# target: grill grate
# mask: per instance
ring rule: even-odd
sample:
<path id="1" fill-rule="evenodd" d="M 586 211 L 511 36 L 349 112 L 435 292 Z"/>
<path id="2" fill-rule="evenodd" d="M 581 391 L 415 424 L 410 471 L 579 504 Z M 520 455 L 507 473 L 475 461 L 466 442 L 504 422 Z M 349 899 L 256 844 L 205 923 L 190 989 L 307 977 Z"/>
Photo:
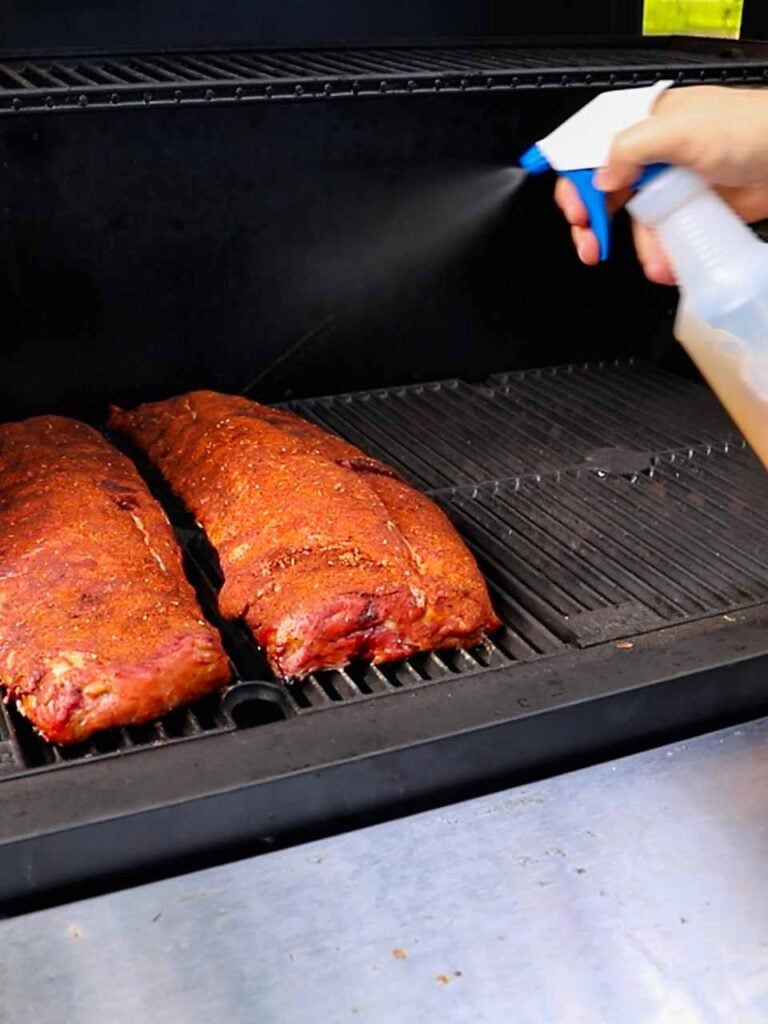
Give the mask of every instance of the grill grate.
<path id="1" fill-rule="evenodd" d="M 498 43 L 484 46 L 366 48 L 203 53 L 15 59 L 0 63 L 0 112 L 40 112 L 51 110 L 190 104 L 427 92 L 559 88 L 569 86 L 598 87 L 647 84 L 666 76 L 683 83 L 712 82 L 762 82 L 768 77 L 768 61 L 762 57 L 639 46 L 632 48 L 569 48 L 519 47 Z"/>
<path id="2" fill-rule="evenodd" d="M 11 706 L 4 709 L 10 738 L 7 761 L 3 760 L 2 730 L 0 727 L 0 776 L 16 772 L 19 767 L 30 769 L 62 766 L 99 757 L 120 755 L 135 750 L 193 739 L 202 735 L 234 731 L 237 726 L 228 708 L 217 695 L 212 695 L 192 706 L 172 712 L 161 720 L 138 726 L 105 732 L 84 743 L 67 746 L 60 746 L 42 741 L 23 717 Z"/>
<path id="3" fill-rule="evenodd" d="M 759 603 L 768 598 L 768 519 L 749 504 L 752 496 L 763 501 L 768 493 L 763 470 L 749 451 L 739 447 L 660 457 L 649 471 L 630 478 L 581 470 L 517 483 L 481 485 L 470 492 L 457 491 L 444 503 L 469 541 L 474 545 L 489 576 L 510 591 L 562 640 L 585 646 Z"/>
<path id="4" fill-rule="evenodd" d="M 291 409 L 342 436 L 394 465 L 417 486 L 433 494 L 472 483 L 536 476 L 585 465 L 596 452 L 616 451 L 617 455 L 642 456 L 647 466 L 654 454 L 686 451 L 711 444 L 742 443 L 729 418 L 707 390 L 693 382 L 629 361 L 533 370 L 492 377 L 486 386 L 472 387 L 457 380 L 293 402 Z"/>
<path id="5" fill-rule="evenodd" d="M 585 647 L 768 602 L 768 478 L 709 392 L 700 385 L 630 361 L 501 374 L 478 386 L 452 381 L 293 402 L 292 409 L 392 464 L 443 506 L 474 550 L 489 581 L 504 626 L 493 638 L 474 650 L 428 653 L 388 666 L 352 665 L 346 671 L 323 672 L 289 688 L 271 678 L 262 654 L 243 627 L 216 619 L 215 596 L 220 580 L 217 562 L 205 539 L 148 468 L 141 467 L 175 523 L 188 568 L 207 613 L 221 628 L 237 681 L 222 698 L 214 696 L 146 726 L 104 734 L 89 744 L 65 749 L 43 743 L 11 708 L 0 713 L 0 775 L 7 778 L 21 771 L 61 767 L 85 759 L 122 756 L 131 751 L 329 709 L 343 704 L 507 667 L 561 653 L 569 647 Z"/>

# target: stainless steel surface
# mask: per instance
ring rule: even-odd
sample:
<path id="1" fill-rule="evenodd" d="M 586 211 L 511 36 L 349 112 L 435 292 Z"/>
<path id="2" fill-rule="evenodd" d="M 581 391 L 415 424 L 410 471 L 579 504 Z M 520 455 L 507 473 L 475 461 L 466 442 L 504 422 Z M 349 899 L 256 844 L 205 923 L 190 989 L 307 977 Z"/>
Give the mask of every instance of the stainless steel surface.
<path id="1" fill-rule="evenodd" d="M 222 867 L 0 923 L 0 1021 L 16 1024 L 226 1022 L 230 1024 L 330 1024 L 334 1022 L 556 1024 L 765 1024 L 768 1016 L 768 719 L 747 726 L 417 816 Z"/>

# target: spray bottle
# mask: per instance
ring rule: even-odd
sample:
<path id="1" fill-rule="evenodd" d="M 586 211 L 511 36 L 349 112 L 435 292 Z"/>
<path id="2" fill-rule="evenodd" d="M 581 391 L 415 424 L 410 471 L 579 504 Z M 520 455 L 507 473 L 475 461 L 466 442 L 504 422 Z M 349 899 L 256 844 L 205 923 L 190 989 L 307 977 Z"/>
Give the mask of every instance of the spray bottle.
<path id="1" fill-rule="evenodd" d="M 768 249 L 696 172 L 657 163 L 645 169 L 636 185 L 637 192 L 626 206 L 632 217 L 656 230 L 676 272 L 681 294 L 674 332 L 761 460 L 768 469 Z M 614 135 L 649 116 L 658 96 L 672 83 L 660 82 L 649 88 L 609 92 L 599 95 L 524 155 L 520 164 L 530 173 L 543 173 L 551 168 L 571 180 L 579 191 L 599 243 L 601 260 L 608 258 L 610 247 L 610 221 L 605 194 L 593 187 L 594 170 L 606 164 Z"/>

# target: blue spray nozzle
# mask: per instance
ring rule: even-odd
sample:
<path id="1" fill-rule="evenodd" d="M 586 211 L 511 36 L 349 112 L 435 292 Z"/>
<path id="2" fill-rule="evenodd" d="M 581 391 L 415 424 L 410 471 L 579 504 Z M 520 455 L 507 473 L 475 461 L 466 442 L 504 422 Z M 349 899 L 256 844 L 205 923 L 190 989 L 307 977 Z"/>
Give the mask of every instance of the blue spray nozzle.
<path id="1" fill-rule="evenodd" d="M 586 168 L 560 171 L 560 173 L 575 185 L 587 209 L 591 226 L 598 239 L 601 260 L 607 259 L 610 249 L 610 225 L 605 194 L 597 190 L 592 183 L 594 171 Z M 537 175 L 542 174 L 552 169 L 549 161 L 538 145 L 534 145 L 523 154 L 520 160 L 521 167 L 531 174 Z"/>
<path id="2" fill-rule="evenodd" d="M 607 194 L 597 189 L 593 182 L 595 168 L 575 168 L 558 172 L 574 184 L 587 210 L 590 225 L 597 239 L 599 247 L 599 257 L 602 262 L 609 257 L 611 245 L 611 225 Z M 552 169 L 551 164 L 538 145 L 533 145 L 520 158 L 520 166 L 529 173 L 537 175 Z M 634 187 L 641 188 L 648 184 L 666 169 L 670 165 L 658 163 L 646 167 Z"/>
<path id="3" fill-rule="evenodd" d="M 536 175 L 544 173 L 552 168 L 546 157 L 537 145 L 533 145 L 523 154 L 520 160 L 520 166 L 529 173 Z"/>

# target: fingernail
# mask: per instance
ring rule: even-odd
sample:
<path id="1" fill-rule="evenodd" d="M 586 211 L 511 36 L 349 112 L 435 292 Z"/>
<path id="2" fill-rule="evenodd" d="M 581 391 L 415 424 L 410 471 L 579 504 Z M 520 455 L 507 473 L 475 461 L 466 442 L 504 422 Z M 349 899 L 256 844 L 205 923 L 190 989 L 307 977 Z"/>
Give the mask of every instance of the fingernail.
<path id="1" fill-rule="evenodd" d="M 595 173 L 593 181 L 596 188 L 603 191 L 612 191 L 615 187 L 615 181 L 611 172 L 605 168 L 600 168 Z"/>
<path id="2" fill-rule="evenodd" d="M 669 284 L 668 279 L 669 275 L 667 267 L 664 263 L 654 259 L 652 259 L 643 263 L 643 269 L 647 278 L 654 283 L 659 284 Z"/>
<path id="3" fill-rule="evenodd" d="M 584 248 L 582 244 L 578 244 L 576 248 L 578 258 L 583 262 L 586 262 L 584 252 Z"/>

